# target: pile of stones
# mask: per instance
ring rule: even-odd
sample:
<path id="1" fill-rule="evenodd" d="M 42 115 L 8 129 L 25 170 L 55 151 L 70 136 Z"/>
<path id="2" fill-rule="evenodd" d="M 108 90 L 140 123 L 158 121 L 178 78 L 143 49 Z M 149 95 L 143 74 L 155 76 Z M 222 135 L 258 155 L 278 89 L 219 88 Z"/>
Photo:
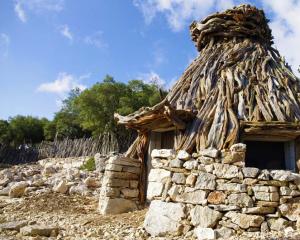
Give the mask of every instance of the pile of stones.
<path id="1" fill-rule="evenodd" d="M 99 170 L 92 171 L 82 170 L 80 168 L 90 157 L 79 157 L 77 158 L 60 158 L 44 159 L 39 161 L 35 164 L 17 165 L 1 170 L 0 171 L 0 196 L 8 196 L 12 198 L 19 198 L 23 196 L 30 196 L 30 195 L 54 192 L 65 194 L 96 195 L 99 193 L 99 189 L 101 185 L 101 176 L 104 174 Z M 99 160 L 104 161 L 102 157 L 101 159 L 97 156 Z"/>
<path id="2" fill-rule="evenodd" d="M 251 167 L 244 167 L 245 159 L 246 145 L 240 143 L 232 146 L 230 150 L 224 151 L 213 149 L 207 149 L 191 155 L 181 149 L 176 155 L 174 150 L 167 149 L 155 150 L 151 154 L 153 167 L 148 177 L 148 185 L 147 198 L 151 203 L 145 219 L 144 226 L 147 232 L 153 236 L 177 235 L 192 236 L 203 239 L 227 238 L 234 235 L 240 235 L 246 232 L 295 231 L 300 228 L 300 175 L 289 171 L 281 170 L 262 170 Z"/>

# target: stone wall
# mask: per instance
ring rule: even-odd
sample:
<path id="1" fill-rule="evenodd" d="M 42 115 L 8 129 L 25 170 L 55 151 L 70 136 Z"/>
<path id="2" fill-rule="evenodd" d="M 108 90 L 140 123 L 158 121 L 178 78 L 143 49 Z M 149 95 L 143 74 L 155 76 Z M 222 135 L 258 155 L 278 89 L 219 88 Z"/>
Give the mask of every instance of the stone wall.
<path id="1" fill-rule="evenodd" d="M 101 214 L 115 214 L 127 212 L 137 210 L 139 206 L 139 182 L 141 167 L 141 165 L 139 161 L 135 159 L 127 158 L 121 155 L 111 156 L 106 162 L 105 165 L 105 169 L 104 176 L 102 180 L 102 185 L 100 193 L 99 206 L 99 210 Z"/>
<path id="2" fill-rule="evenodd" d="M 199 239 L 214 239 L 220 237 L 226 238 L 234 234 L 241 234 L 245 232 L 257 232 L 280 231 L 291 228 L 296 229 L 300 224 L 300 175 L 282 170 L 260 170 L 256 168 L 244 167 L 246 145 L 241 143 L 232 146 L 228 151 L 221 151 L 214 149 L 207 149 L 195 154 L 191 155 L 184 151 L 180 151 L 176 154 L 173 150 L 164 149 L 152 151 L 152 164 L 154 168 L 149 172 L 147 197 L 151 204 L 145 219 L 144 226 L 147 232 L 153 236 L 176 235 L 195 236 Z"/>

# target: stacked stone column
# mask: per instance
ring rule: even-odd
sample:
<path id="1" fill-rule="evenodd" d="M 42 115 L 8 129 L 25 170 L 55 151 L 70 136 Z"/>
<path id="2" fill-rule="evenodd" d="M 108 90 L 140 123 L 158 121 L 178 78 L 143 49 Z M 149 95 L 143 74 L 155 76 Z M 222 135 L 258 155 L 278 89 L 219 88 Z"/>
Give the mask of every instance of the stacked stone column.
<path id="1" fill-rule="evenodd" d="M 99 205 L 99 210 L 101 214 L 115 214 L 127 212 L 132 211 L 138 209 L 139 203 L 139 181 L 141 169 L 141 165 L 139 161 L 135 159 L 128 158 L 121 155 L 117 155 L 109 158 L 109 159 L 106 163 L 105 169 L 104 176 L 102 180 L 102 185 L 100 194 Z"/>

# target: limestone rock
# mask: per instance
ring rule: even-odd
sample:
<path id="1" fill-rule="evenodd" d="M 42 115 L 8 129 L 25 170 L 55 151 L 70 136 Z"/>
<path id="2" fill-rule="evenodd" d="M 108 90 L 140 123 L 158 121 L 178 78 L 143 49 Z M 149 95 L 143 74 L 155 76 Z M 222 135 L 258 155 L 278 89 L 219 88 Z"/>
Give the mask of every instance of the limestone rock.
<path id="1" fill-rule="evenodd" d="M 212 240 L 216 239 L 216 235 L 215 231 L 211 228 L 196 227 L 194 230 L 194 233 L 198 240 Z"/>
<path id="2" fill-rule="evenodd" d="M 120 190 L 119 188 L 115 188 L 104 186 L 102 186 L 101 189 L 100 193 L 100 197 L 111 197 L 116 198 L 120 196 Z"/>
<path id="3" fill-rule="evenodd" d="M 240 210 L 240 207 L 239 207 L 235 205 L 230 205 L 220 204 L 216 205 L 210 204 L 208 206 L 213 209 L 217 211 L 223 212 L 234 211 Z"/>
<path id="4" fill-rule="evenodd" d="M 6 187 L 0 190 L 0 196 L 8 196 L 10 191 L 11 186 L 6 186 Z"/>
<path id="5" fill-rule="evenodd" d="M 42 173 L 44 175 L 50 175 L 56 173 L 56 169 L 51 165 L 46 165 Z"/>
<path id="6" fill-rule="evenodd" d="M 185 184 L 186 180 L 186 178 L 184 174 L 182 173 L 174 173 L 172 177 L 172 182 L 178 184 Z"/>
<path id="7" fill-rule="evenodd" d="M 163 183 L 167 182 L 168 178 L 169 180 L 171 176 L 171 172 L 164 169 L 151 169 L 151 170 L 148 177 L 148 181 L 151 182 L 158 182 Z"/>
<path id="8" fill-rule="evenodd" d="M 257 178 L 260 180 L 269 180 L 270 178 L 270 172 L 268 170 L 264 169 L 265 170 L 261 170 L 261 171 Z"/>
<path id="9" fill-rule="evenodd" d="M 166 158 L 166 159 L 170 158 L 174 158 L 176 153 L 173 149 L 154 149 L 153 151 L 152 149 L 151 157 L 154 158 Z"/>
<path id="10" fill-rule="evenodd" d="M 226 183 L 218 182 L 217 185 L 217 190 L 225 191 L 236 192 L 247 192 L 247 188 L 245 184 L 230 183 Z"/>
<path id="11" fill-rule="evenodd" d="M 107 164 L 105 168 L 105 170 L 112 171 L 114 171 L 121 172 L 123 168 L 123 166 L 115 164 L 109 163 L 111 164 Z"/>
<path id="12" fill-rule="evenodd" d="M 218 178 L 222 178 L 227 179 L 236 178 L 240 177 L 239 172 L 239 168 L 233 165 L 217 163 L 215 163 L 214 166 L 214 173 Z"/>
<path id="13" fill-rule="evenodd" d="M 62 180 L 59 182 L 53 187 L 53 191 L 56 192 L 64 194 L 68 191 L 69 187 L 67 186 L 67 182 L 64 180 Z"/>
<path id="14" fill-rule="evenodd" d="M 234 194 L 230 194 L 227 199 L 229 204 L 236 205 L 240 207 L 253 207 L 253 201 L 251 197 L 248 194 L 244 193 L 232 193 Z"/>
<path id="15" fill-rule="evenodd" d="M 180 222 L 185 216 L 184 205 L 180 203 L 168 203 L 157 200 L 151 202 L 148 212 L 145 217 L 144 226 L 147 232 L 152 236 L 163 236 L 167 234 L 178 235 L 182 232 L 182 225 Z"/>
<path id="16" fill-rule="evenodd" d="M 186 187 L 183 193 L 176 196 L 175 197 L 175 201 L 180 202 L 188 203 L 193 204 L 204 204 L 208 201 L 206 201 L 207 192 L 202 190 L 198 190 L 193 188 Z"/>
<path id="17" fill-rule="evenodd" d="M 198 205 L 192 209 L 190 213 L 191 217 L 191 223 L 195 226 L 197 226 L 207 228 L 212 228 L 216 225 L 218 220 L 222 218 L 223 214 L 210 208 L 206 206 L 205 207 Z"/>
<path id="18" fill-rule="evenodd" d="M 206 165 L 209 164 L 213 164 L 215 162 L 214 158 L 209 157 L 205 156 L 200 156 L 198 159 L 199 162 Z"/>
<path id="19" fill-rule="evenodd" d="M 76 194 L 81 195 L 83 196 L 88 195 L 89 192 L 87 187 L 85 186 L 87 185 L 81 184 L 77 185 L 75 185 L 70 187 L 69 192 L 71 194 Z"/>
<path id="20" fill-rule="evenodd" d="M 132 211 L 137 210 L 137 206 L 135 202 L 127 199 L 119 198 L 109 198 L 107 197 L 103 199 L 100 199 L 99 203 L 99 207 L 100 213 L 104 215 L 111 214 L 117 214 L 124 213 Z"/>
<path id="21" fill-rule="evenodd" d="M 216 184 L 216 176 L 212 174 L 203 172 L 200 172 L 197 178 L 197 180 L 195 184 L 195 188 L 199 189 L 210 190 L 215 190 Z"/>
<path id="22" fill-rule="evenodd" d="M 91 176 L 87 177 L 84 181 L 84 184 L 89 188 L 96 188 L 100 186 L 100 183 L 98 179 L 94 177 L 89 177 Z"/>
<path id="23" fill-rule="evenodd" d="M 207 199 L 209 203 L 214 204 L 220 204 L 224 203 L 226 198 L 226 194 L 221 191 L 212 191 L 214 192 L 210 192 Z"/>
<path id="24" fill-rule="evenodd" d="M 191 157 L 191 155 L 184 150 L 179 150 L 177 156 L 178 159 L 186 161 L 190 159 Z"/>
<path id="25" fill-rule="evenodd" d="M 108 159 L 107 163 L 110 164 L 114 164 L 123 166 L 127 166 L 140 167 L 141 165 L 141 163 L 136 159 L 130 158 L 120 155 L 115 155 L 117 156 L 113 156 Z"/>
<path id="26" fill-rule="evenodd" d="M 13 198 L 17 198 L 23 196 L 24 193 L 26 188 L 28 185 L 28 183 L 24 181 L 20 182 L 18 182 L 14 184 L 10 187 L 9 193 L 9 197 Z"/>
<path id="27" fill-rule="evenodd" d="M 293 181 L 297 179 L 296 175 L 292 174 L 290 171 L 280 170 L 273 170 L 270 172 L 270 176 L 275 180 L 284 181 Z"/>
<path id="28" fill-rule="evenodd" d="M 258 175 L 259 171 L 259 169 L 258 168 L 250 167 L 244 167 L 246 168 L 242 168 L 242 171 L 245 178 L 254 178 Z"/>
<path id="29" fill-rule="evenodd" d="M 164 186 L 163 183 L 159 182 L 150 182 L 148 183 L 147 194 L 147 199 L 151 200 L 152 198 L 153 200 L 153 197 L 161 196 Z"/>
<path id="30" fill-rule="evenodd" d="M 125 198 L 134 198 L 138 197 L 139 193 L 139 190 L 137 189 L 131 189 L 125 188 L 120 190 L 122 191 L 121 192 Z"/>
<path id="31" fill-rule="evenodd" d="M 188 160 L 190 161 L 186 161 L 183 165 L 183 167 L 189 170 L 196 169 L 197 169 L 199 164 L 197 160 Z"/>
<path id="32" fill-rule="evenodd" d="M 264 217 L 256 215 L 249 215 L 241 213 L 233 212 L 232 211 L 227 213 L 224 216 L 230 218 L 232 222 L 240 226 L 241 228 L 246 229 L 250 228 L 251 227 L 260 227 L 261 223 L 264 221 Z"/>
<path id="33" fill-rule="evenodd" d="M 219 155 L 220 151 L 216 149 L 212 148 L 208 149 L 204 149 L 200 151 L 200 155 L 205 156 L 207 156 L 213 158 L 217 158 Z"/>
<path id="34" fill-rule="evenodd" d="M 288 221 L 282 218 L 274 219 L 276 218 L 272 218 L 267 221 L 269 226 L 271 230 L 278 231 L 283 231 L 288 225 Z"/>
<path id="35" fill-rule="evenodd" d="M 246 144 L 240 143 L 236 143 L 238 144 L 233 144 L 230 148 L 231 151 L 240 152 L 246 152 Z"/>
<path id="36" fill-rule="evenodd" d="M 19 229 L 27 225 L 27 221 L 14 221 L 12 222 L 8 222 L 0 224 L 0 230 L 3 229 L 1 230 L 6 230 L 13 231 L 11 230 L 17 231 L 21 230 Z"/>
<path id="37" fill-rule="evenodd" d="M 246 155 L 245 152 L 240 152 L 232 151 L 231 153 L 231 157 L 232 161 L 231 161 L 232 163 L 239 162 L 244 162 L 245 160 Z"/>
<path id="38" fill-rule="evenodd" d="M 273 214 L 275 212 L 275 208 L 273 207 L 269 207 L 257 206 L 259 207 L 254 207 L 244 208 L 242 209 L 242 213 L 249 214 L 261 214 L 259 215 Z"/>
<path id="39" fill-rule="evenodd" d="M 104 172 L 105 170 L 107 157 L 100 154 L 101 153 L 96 153 L 94 156 L 95 164 L 97 173 L 98 172 Z"/>
<path id="40" fill-rule="evenodd" d="M 196 181 L 197 177 L 196 175 L 192 174 L 190 174 L 186 179 L 186 183 L 184 183 L 188 186 L 193 187 Z"/>
<path id="41" fill-rule="evenodd" d="M 218 238 L 222 238 L 225 239 L 230 238 L 233 234 L 234 236 L 234 231 L 231 229 L 226 227 L 222 227 L 220 228 L 215 230 L 216 234 L 217 239 Z"/>
<path id="42" fill-rule="evenodd" d="M 279 209 L 282 215 L 292 221 L 297 221 L 297 220 L 300 216 L 300 203 L 286 203 L 288 204 L 283 204 L 279 206 Z"/>
<path id="43" fill-rule="evenodd" d="M 58 227 L 47 226 L 41 225 L 28 225 L 30 226 L 26 226 L 20 229 L 20 233 L 24 236 L 38 236 L 51 237 L 55 237 L 57 236 L 59 231 Z"/>
<path id="44" fill-rule="evenodd" d="M 175 159 L 174 159 L 170 161 L 170 165 L 168 165 L 172 168 L 179 168 L 183 167 L 184 161 L 181 160 L 177 158 Z"/>

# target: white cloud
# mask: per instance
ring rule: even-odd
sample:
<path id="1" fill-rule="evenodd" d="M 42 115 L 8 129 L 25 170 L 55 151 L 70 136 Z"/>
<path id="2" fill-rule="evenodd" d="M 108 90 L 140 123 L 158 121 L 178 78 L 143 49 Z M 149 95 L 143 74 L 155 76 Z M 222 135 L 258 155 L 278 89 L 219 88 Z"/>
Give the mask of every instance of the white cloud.
<path id="1" fill-rule="evenodd" d="M 90 35 L 89 35 L 84 38 L 84 42 L 88 45 L 95 46 L 93 47 L 104 49 L 102 48 L 107 48 L 108 46 L 108 44 L 103 41 L 103 32 L 101 31 L 96 31 L 96 32 Z"/>
<path id="2" fill-rule="evenodd" d="M 87 89 L 85 85 L 79 83 L 79 81 L 83 79 L 88 77 L 84 76 L 86 77 L 81 76 L 77 78 L 71 74 L 66 73 L 64 72 L 60 72 L 57 78 L 52 82 L 44 83 L 40 85 L 37 89 L 37 91 L 42 92 L 46 92 L 55 93 L 59 95 L 63 96 L 70 91 L 75 88 L 79 88 L 81 90 Z"/>
<path id="3" fill-rule="evenodd" d="M 24 10 L 20 1 L 17 1 L 14 8 L 15 12 L 20 20 L 25 23 L 27 20 L 27 18 Z"/>
<path id="4" fill-rule="evenodd" d="M 10 39 L 8 35 L 4 33 L 0 33 L 0 55 L 1 59 L 3 57 L 7 57 L 8 53 L 8 48 L 10 44 Z"/>
<path id="5" fill-rule="evenodd" d="M 133 4 L 140 9 L 143 14 L 146 23 L 149 25 L 157 14 L 163 14 L 166 18 L 170 26 L 173 31 L 178 31 L 182 30 L 185 26 L 191 22 L 191 20 L 196 20 L 203 17 L 212 12 L 216 10 L 220 11 L 233 6 L 235 1 L 231 0 L 171 0 L 133 0 Z"/>
<path id="6" fill-rule="evenodd" d="M 65 37 L 71 41 L 73 41 L 73 35 L 70 30 L 68 25 L 63 25 L 59 27 L 59 28 L 61 35 Z"/>
<path id="7" fill-rule="evenodd" d="M 272 19 L 270 25 L 274 38 L 275 45 L 278 49 L 281 54 L 286 57 L 287 62 L 291 65 L 295 74 L 297 69 L 300 64 L 300 8 L 300 0 L 284 0 L 286 1 L 278 0 L 264 0 L 263 3 L 264 9 L 268 10 L 272 15 Z"/>
<path id="8" fill-rule="evenodd" d="M 166 82 L 164 79 L 159 76 L 160 75 L 153 71 L 151 71 L 147 73 L 142 73 L 138 75 L 137 79 L 141 79 L 142 80 L 146 83 L 151 84 L 155 84 L 162 87 L 165 86 Z"/>
<path id="9" fill-rule="evenodd" d="M 148 84 L 155 84 L 160 87 L 167 90 L 171 89 L 178 79 L 177 77 L 173 77 L 172 79 L 168 81 L 162 78 L 159 74 L 154 71 L 149 71 L 151 72 L 144 73 L 140 73 L 137 78 L 137 79 L 141 79 L 144 82 Z"/>
<path id="10" fill-rule="evenodd" d="M 62 10 L 63 10 L 64 0 L 15 0 L 14 3 L 14 9 L 17 16 L 21 21 L 25 23 L 27 20 L 27 12 L 30 11 L 36 14 L 40 13 L 44 13 L 46 11 L 58 12 Z"/>

